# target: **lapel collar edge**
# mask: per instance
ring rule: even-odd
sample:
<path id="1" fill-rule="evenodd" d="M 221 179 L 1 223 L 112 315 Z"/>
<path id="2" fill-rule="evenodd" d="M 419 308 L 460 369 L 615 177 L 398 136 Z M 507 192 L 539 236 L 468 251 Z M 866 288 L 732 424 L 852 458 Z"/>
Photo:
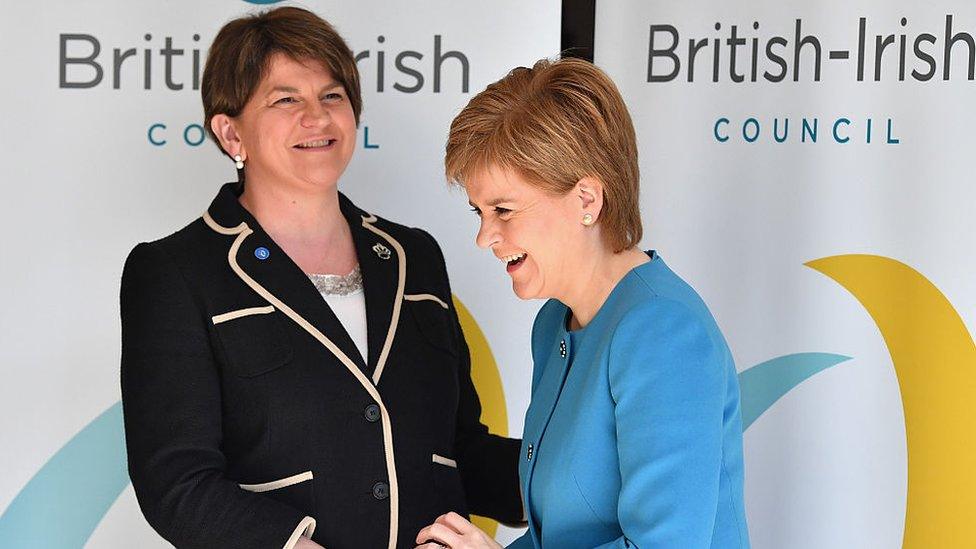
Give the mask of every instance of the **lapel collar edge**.
<path id="1" fill-rule="evenodd" d="M 206 225 L 214 231 L 220 234 L 227 235 L 236 235 L 248 230 L 250 230 L 246 222 L 242 222 L 235 227 L 226 227 L 219 224 L 214 220 L 209 211 L 206 211 L 202 214 L 202 218 Z"/>
<path id="2" fill-rule="evenodd" d="M 299 314 L 246 273 L 236 260 L 237 254 L 244 240 L 254 232 L 243 223 L 233 230 L 241 229 L 228 251 L 228 261 L 232 270 L 245 284 L 292 320 L 335 355 L 345 367 L 361 384 L 380 407 L 388 478 L 390 487 L 390 504 L 391 526 L 388 541 L 389 549 L 396 548 L 398 529 L 398 483 L 393 450 L 392 423 L 388 412 L 378 390 L 354 362 L 329 338 Z M 218 227 L 228 230 L 213 223 Z"/>
<path id="3" fill-rule="evenodd" d="M 379 400 L 379 395 L 375 388 L 351 358 L 329 338 L 288 305 L 247 274 L 237 261 L 236 257 L 244 240 L 254 232 L 250 229 L 245 225 L 231 245 L 228 255 L 228 261 L 232 270 L 246 285 L 309 333 L 337 357 L 343 364 L 360 382 L 375 399 Z"/>
<path id="4" fill-rule="evenodd" d="M 244 220 L 235 227 L 226 227 L 216 222 L 208 209 L 202 216 L 203 220 L 208 227 L 217 233 L 230 236 L 237 235 L 228 251 L 227 260 L 232 271 L 250 288 L 297 324 L 331 352 L 357 380 L 377 403 L 381 411 L 381 421 L 390 491 L 390 532 L 388 538 L 388 549 L 393 549 L 397 546 L 399 514 L 399 493 L 396 466 L 394 456 L 392 426 L 391 417 L 377 389 L 349 356 L 330 339 L 302 316 L 247 274 L 237 261 L 237 255 L 244 240 L 254 232 Z M 225 208 L 227 197 L 231 189 L 232 183 L 223 186 L 210 208 Z M 398 318 L 405 278 L 405 270 L 401 262 L 399 291 L 397 295 L 401 297 L 395 304 L 394 322 Z M 402 248 L 392 237 L 372 227 L 366 227 L 390 241 L 401 254 Z M 362 215 L 363 225 L 376 220 L 375 216 Z M 385 346 L 387 350 L 392 340 L 392 331 Z M 244 211 L 244 219 L 248 216 Z"/>
<path id="5" fill-rule="evenodd" d="M 386 232 L 372 225 L 377 219 L 373 214 L 362 215 L 362 226 L 386 240 L 394 249 L 397 253 L 398 269 L 397 289 L 394 299 L 393 308 L 386 338 L 378 359 L 372 378 L 374 384 L 378 384 L 386 363 L 397 329 L 405 290 L 406 268 L 407 257 L 404 249 L 398 241 Z"/>
<path id="6" fill-rule="evenodd" d="M 269 238 L 263 231 L 260 225 L 238 201 L 234 182 L 223 185 L 209 207 L 201 216 L 206 225 L 212 230 L 221 235 L 234 236 L 247 231 L 247 236 L 256 235 Z M 239 250 L 234 252 L 233 259 L 229 254 L 228 261 L 232 262 L 231 269 L 236 273 L 234 264 L 244 272 L 248 271 L 236 261 L 236 256 Z M 247 275 L 259 286 L 270 294 L 277 296 L 252 277 Z M 304 315 L 296 311 L 296 315 L 307 322 L 307 310 Z M 223 225 L 218 219 L 225 223 L 231 224 L 240 221 L 236 226 Z M 348 350 L 343 350 L 343 355 L 350 356 Z M 351 339 L 347 338 L 349 346 L 354 345 Z M 366 357 L 363 357 L 363 366 L 366 366 Z M 341 325 L 341 321 L 336 318 L 335 322 Z M 358 358 L 351 358 L 355 363 Z M 336 348 L 343 349 L 338 344 Z M 261 292 L 256 292 L 263 297 Z M 315 326 L 310 321 L 310 325 Z M 344 339 L 340 335 L 340 340 Z"/>

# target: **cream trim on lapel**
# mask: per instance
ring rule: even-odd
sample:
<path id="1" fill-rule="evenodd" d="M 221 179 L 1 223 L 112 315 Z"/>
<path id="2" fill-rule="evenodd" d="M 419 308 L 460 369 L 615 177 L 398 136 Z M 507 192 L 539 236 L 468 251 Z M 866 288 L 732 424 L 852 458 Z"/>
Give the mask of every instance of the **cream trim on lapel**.
<path id="1" fill-rule="evenodd" d="M 385 239 L 394 249 L 397 253 L 398 259 L 398 275 L 397 290 L 393 305 L 393 309 L 386 339 L 378 359 L 372 378 L 374 384 L 378 384 L 387 360 L 398 325 L 404 294 L 406 275 L 406 265 L 407 259 L 404 249 L 398 241 L 388 234 L 372 225 L 376 220 L 375 216 L 371 215 L 367 217 L 362 217 L 362 226 Z"/>
<path id="2" fill-rule="evenodd" d="M 205 211 L 202 216 L 205 223 L 214 231 L 226 235 L 236 235 L 248 228 L 247 224 L 244 221 L 234 228 L 230 228 L 218 225 L 209 213 L 209 211 Z"/>
<path id="3" fill-rule="evenodd" d="M 259 295 L 291 319 L 331 352 L 361 384 L 380 408 L 384 444 L 390 491 L 390 529 L 388 541 L 388 549 L 396 549 L 397 543 L 399 510 L 398 487 L 394 455 L 391 418 L 375 385 L 367 378 L 356 364 L 333 342 L 304 318 L 249 276 L 237 263 L 236 256 L 244 240 L 254 232 L 244 221 L 234 228 L 220 226 L 205 212 L 204 221 L 216 232 L 226 235 L 237 235 L 228 252 L 227 260 L 231 268 L 240 279 Z M 395 309 L 394 322 L 398 314 L 405 275 L 401 262 L 401 282 Z M 402 250 L 396 241 L 387 237 L 401 254 Z M 392 339 L 392 330 L 388 337 L 387 346 Z"/>

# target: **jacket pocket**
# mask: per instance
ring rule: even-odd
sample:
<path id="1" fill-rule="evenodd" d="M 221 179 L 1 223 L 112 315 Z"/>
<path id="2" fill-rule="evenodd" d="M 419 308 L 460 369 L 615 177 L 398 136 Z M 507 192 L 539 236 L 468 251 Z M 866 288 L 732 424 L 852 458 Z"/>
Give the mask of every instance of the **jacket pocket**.
<path id="1" fill-rule="evenodd" d="M 293 352 L 287 338 L 280 313 L 268 313 L 266 308 L 249 308 L 214 316 L 214 326 L 226 356 L 228 371 L 240 377 L 254 377 L 277 369 L 291 361 Z"/>
<path id="2" fill-rule="evenodd" d="M 455 461 L 433 453 L 430 466 L 433 486 L 438 494 L 435 503 L 439 506 L 435 510 L 439 515 L 453 510 L 463 516 L 468 516 L 468 510 L 462 480 Z"/>
<path id="3" fill-rule="evenodd" d="M 595 518 L 606 526 L 611 528 L 616 527 L 616 516 L 607 516 L 606 512 L 615 513 L 618 494 L 610 494 L 608 490 L 601 488 L 593 487 L 592 485 L 601 483 L 587 483 L 588 488 L 584 488 L 580 481 L 580 477 L 574 470 L 571 474 L 578 495 L 588 509 Z"/>
<path id="4" fill-rule="evenodd" d="M 263 307 L 254 307 L 234 310 L 229 312 L 213 316 L 212 321 L 214 325 L 233 320 L 242 317 L 260 314 L 269 314 L 274 312 L 274 307 L 270 305 Z"/>
<path id="5" fill-rule="evenodd" d="M 314 516 L 314 478 L 311 470 L 292 476 L 272 481 L 252 484 L 239 484 L 240 488 L 250 492 L 259 493 L 285 504 L 310 516 Z"/>
<path id="6" fill-rule="evenodd" d="M 419 332 L 423 339 L 432 346 L 455 356 L 458 356 L 457 337 L 454 325 L 454 318 L 445 301 L 434 294 L 408 294 L 404 296 L 404 307 L 408 309 Z"/>
<path id="7" fill-rule="evenodd" d="M 441 456 L 437 454 L 432 454 L 432 463 L 443 465 L 448 467 L 457 468 L 457 464 L 455 460 Z"/>

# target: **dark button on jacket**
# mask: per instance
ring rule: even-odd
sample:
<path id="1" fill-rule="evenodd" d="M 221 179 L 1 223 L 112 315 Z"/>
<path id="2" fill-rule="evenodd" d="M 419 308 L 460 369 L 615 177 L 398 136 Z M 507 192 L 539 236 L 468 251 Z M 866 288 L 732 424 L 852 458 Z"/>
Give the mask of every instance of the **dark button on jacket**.
<path id="1" fill-rule="evenodd" d="M 366 407 L 364 413 L 365 419 L 369 422 L 373 423 L 379 420 L 381 416 L 381 414 L 379 406 L 375 404 L 371 404 Z"/>

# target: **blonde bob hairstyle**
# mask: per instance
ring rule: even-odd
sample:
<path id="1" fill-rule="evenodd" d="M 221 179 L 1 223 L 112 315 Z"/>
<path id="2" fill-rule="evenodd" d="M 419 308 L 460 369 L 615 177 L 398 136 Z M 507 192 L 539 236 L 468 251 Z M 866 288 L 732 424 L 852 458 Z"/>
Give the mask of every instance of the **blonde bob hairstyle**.
<path id="1" fill-rule="evenodd" d="M 589 62 L 571 57 L 554 61 L 542 59 L 531 68 L 518 67 L 474 97 L 452 122 L 446 147 L 445 170 L 449 183 L 463 186 L 466 179 L 492 168 L 510 169 L 539 189 L 558 196 L 568 194 L 582 178 L 596 178 L 603 185 L 604 203 L 598 218 L 606 244 L 616 253 L 637 246 L 642 236 L 639 203 L 639 167 L 635 133 L 630 115 L 617 88 L 606 74 Z"/>

